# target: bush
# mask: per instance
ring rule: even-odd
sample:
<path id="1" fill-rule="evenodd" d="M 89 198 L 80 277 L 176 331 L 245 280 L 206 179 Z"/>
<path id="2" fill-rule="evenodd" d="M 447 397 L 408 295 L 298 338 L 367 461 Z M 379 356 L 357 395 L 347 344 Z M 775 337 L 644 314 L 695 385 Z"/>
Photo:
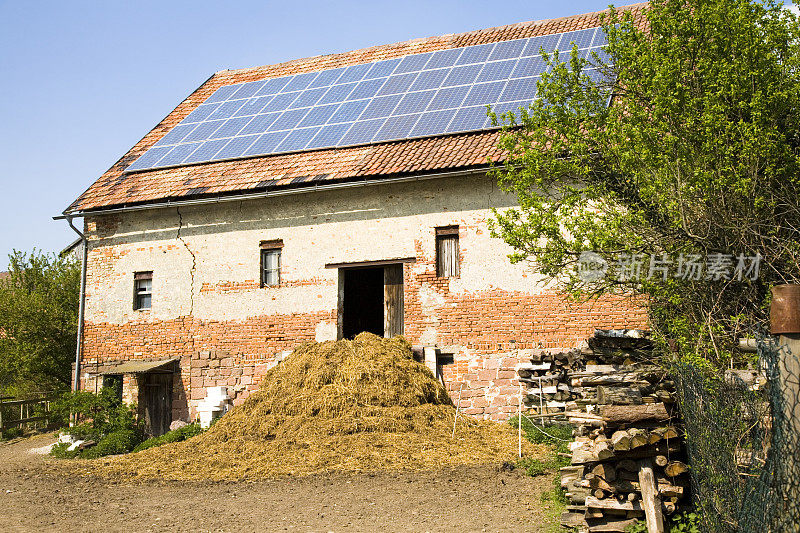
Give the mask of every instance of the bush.
<path id="1" fill-rule="evenodd" d="M 81 458 L 90 459 L 110 455 L 123 454 L 132 451 L 137 444 L 141 441 L 140 435 L 135 431 L 128 429 L 122 429 L 111 433 L 101 439 L 96 446 L 88 448 L 81 453 Z"/>
<path id="2" fill-rule="evenodd" d="M 143 439 L 143 432 L 136 418 L 135 407 L 127 405 L 122 402 L 118 387 L 105 387 L 97 394 L 85 391 L 69 392 L 64 394 L 51 405 L 55 417 L 66 424 L 73 415 L 77 423 L 69 429 L 69 434 L 78 440 L 91 440 L 97 442 L 96 446 L 80 451 L 68 451 L 69 444 L 57 444 L 51 451 L 52 456 L 62 458 L 73 458 L 77 457 L 90 459 L 103 456 L 130 452 Z"/>
<path id="3" fill-rule="evenodd" d="M 94 440 L 120 429 L 140 430 L 139 425 L 136 419 L 135 407 L 127 405 L 122 401 L 118 386 L 104 387 L 97 394 L 86 391 L 66 392 L 51 404 L 54 419 L 65 425 L 69 423 L 71 415 L 75 417 L 76 426 L 70 430 L 70 434 L 83 439 L 90 438 Z"/>
<path id="4" fill-rule="evenodd" d="M 0 440 L 10 440 L 22 436 L 23 432 L 22 428 L 18 427 L 12 427 L 0 432 Z"/>
<path id="5" fill-rule="evenodd" d="M 169 432 L 157 437 L 153 437 L 138 444 L 132 451 L 137 452 L 154 447 L 160 446 L 164 444 L 183 441 L 198 435 L 204 431 L 198 423 L 193 423 Z"/>
<path id="6" fill-rule="evenodd" d="M 71 459 L 76 457 L 80 455 L 80 451 L 76 449 L 71 451 L 68 449 L 70 445 L 69 443 L 57 443 L 51 448 L 50 455 L 53 457 L 61 459 Z"/>
<path id="7" fill-rule="evenodd" d="M 678 513 L 670 517 L 665 517 L 665 530 L 670 533 L 702 533 L 700 526 L 700 516 L 694 512 Z M 626 528 L 626 533 L 647 533 L 646 521 L 642 520 Z"/>

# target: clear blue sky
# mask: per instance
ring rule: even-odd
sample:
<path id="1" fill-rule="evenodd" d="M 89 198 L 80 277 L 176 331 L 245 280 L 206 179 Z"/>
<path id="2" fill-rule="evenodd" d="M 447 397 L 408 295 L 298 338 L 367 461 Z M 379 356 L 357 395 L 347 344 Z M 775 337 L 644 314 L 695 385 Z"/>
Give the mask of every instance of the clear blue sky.
<path id="1" fill-rule="evenodd" d="M 609 0 L 584 0 L 560 2 L 522 0 L 466 1 L 443 0 L 431 1 L 355 1 L 283 0 L 279 2 L 247 0 L 211 1 L 42 1 L 0 1 L 0 189 L 0 270 L 4 269 L 11 249 L 57 251 L 76 238 L 65 222 L 51 220 L 191 92 L 215 72 L 223 69 L 255 66 L 422 37 L 459 32 L 517 22 L 557 17 L 605 9 Z"/>

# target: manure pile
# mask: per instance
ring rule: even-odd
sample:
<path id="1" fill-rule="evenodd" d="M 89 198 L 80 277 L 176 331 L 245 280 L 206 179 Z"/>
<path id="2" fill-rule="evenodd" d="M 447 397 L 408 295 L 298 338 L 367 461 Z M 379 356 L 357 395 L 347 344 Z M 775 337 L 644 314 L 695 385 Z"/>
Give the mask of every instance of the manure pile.
<path id="1" fill-rule="evenodd" d="M 508 425 L 459 417 L 454 439 L 452 435 L 455 408 L 446 391 L 425 366 L 413 360 L 409 344 L 402 338 L 385 339 L 363 332 L 356 339 L 302 344 L 290 356 L 264 376 L 261 387 L 204 433 L 187 441 L 162 446 L 130 455 L 95 461 L 88 467 L 95 472 L 117 477 L 186 480 L 216 480 L 272 477 L 286 475 L 297 476 L 328 472 L 364 472 L 389 469 L 426 469 L 467 464 L 487 464 L 515 459 L 517 449 L 516 433 Z"/>

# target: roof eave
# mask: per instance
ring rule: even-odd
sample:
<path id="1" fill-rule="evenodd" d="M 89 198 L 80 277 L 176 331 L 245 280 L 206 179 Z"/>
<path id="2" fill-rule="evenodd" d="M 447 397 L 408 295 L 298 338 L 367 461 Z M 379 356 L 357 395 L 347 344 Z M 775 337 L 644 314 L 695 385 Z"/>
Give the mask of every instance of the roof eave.
<path id="1" fill-rule="evenodd" d="M 485 173 L 489 170 L 489 165 L 481 165 L 476 167 L 429 173 L 400 175 L 376 178 L 372 177 L 365 177 L 338 182 L 321 184 L 303 187 L 287 187 L 255 191 L 242 191 L 212 195 L 205 195 L 192 198 L 170 199 L 154 202 L 145 202 L 138 204 L 118 205 L 85 210 L 77 209 L 73 210 L 67 209 L 59 216 L 52 217 L 56 220 L 71 218 L 155 209 L 159 209 L 191 205 L 203 205 L 265 198 L 368 186 L 410 182 L 451 177 L 468 176 Z"/>

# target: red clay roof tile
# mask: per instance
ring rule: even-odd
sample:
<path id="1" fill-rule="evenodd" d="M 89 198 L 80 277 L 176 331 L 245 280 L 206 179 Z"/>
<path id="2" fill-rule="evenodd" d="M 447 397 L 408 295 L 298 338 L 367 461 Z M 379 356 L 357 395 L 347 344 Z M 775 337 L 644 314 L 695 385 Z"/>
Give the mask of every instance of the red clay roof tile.
<path id="1" fill-rule="evenodd" d="M 87 211 L 203 195 L 248 192 L 269 187 L 300 186 L 310 183 L 384 177 L 417 172 L 437 172 L 486 166 L 487 158 L 498 160 L 503 157 L 497 148 L 498 131 L 486 131 L 358 146 L 264 156 L 124 174 L 124 170 L 217 89 L 224 85 L 357 64 L 435 50 L 551 34 L 598 26 L 601 12 L 541 21 L 526 22 L 462 33 L 413 40 L 347 52 L 295 60 L 280 64 L 217 72 L 191 94 L 68 207 L 67 212 Z M 641 21 L 647 3 L 625 6 Z M 294 177 L 309 176 L 305 181 L 292 183 Z"/>

